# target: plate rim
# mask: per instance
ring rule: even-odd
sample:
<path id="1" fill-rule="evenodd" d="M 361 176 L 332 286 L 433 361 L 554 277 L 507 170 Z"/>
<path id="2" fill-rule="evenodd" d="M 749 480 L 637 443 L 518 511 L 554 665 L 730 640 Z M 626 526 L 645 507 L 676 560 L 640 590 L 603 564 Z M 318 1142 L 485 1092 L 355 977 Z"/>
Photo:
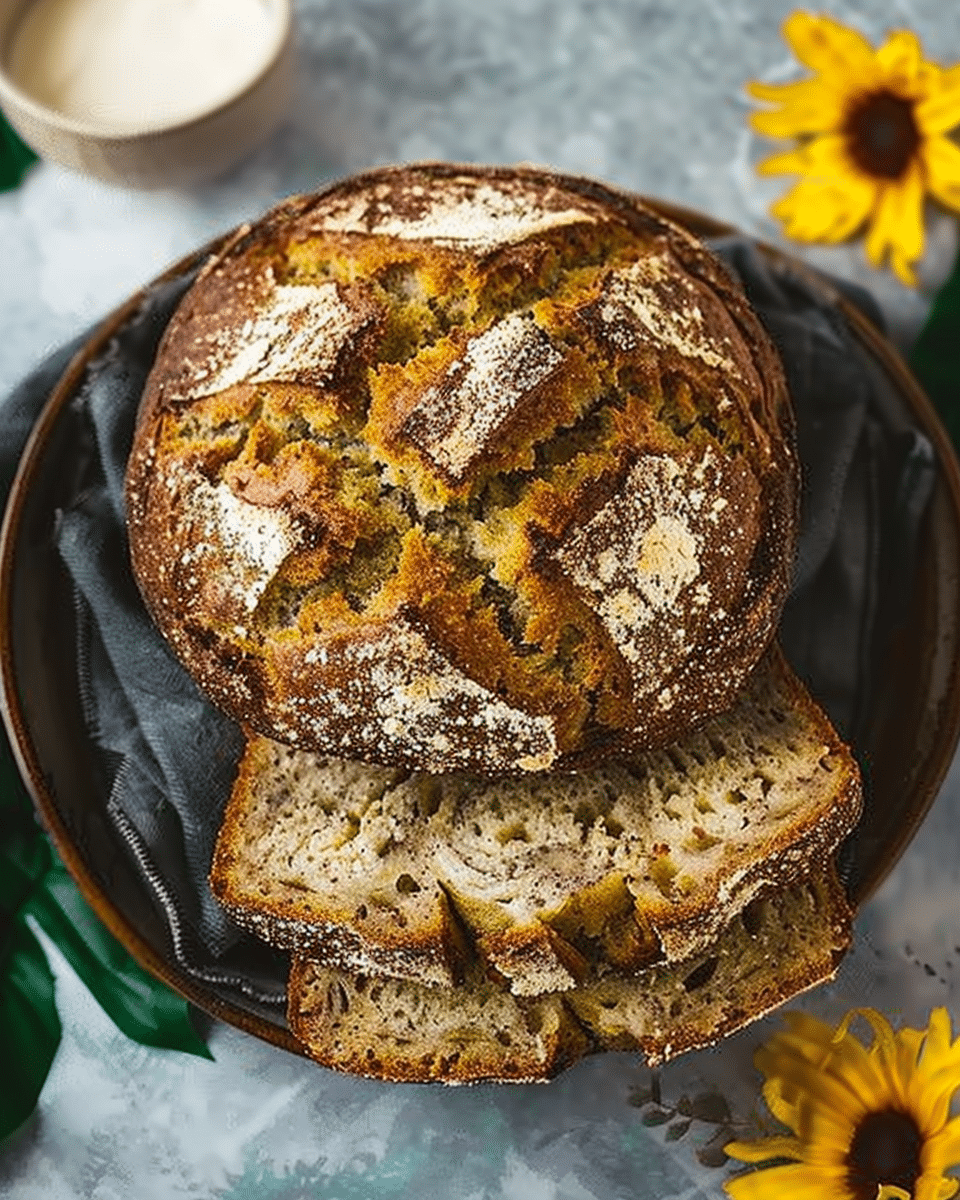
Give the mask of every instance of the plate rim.
<path id="1" fill-rule="evenodd" d="M 157 288 L 201 264 L 234 236 L 241 225 L 183 256 L 109 313 L 77 350 L 51 390 L 26 441 L 9 491 L 0 533 L 0 708 L 14 760 L 50 839 L 87 903 L 135 960 L 204 1013 L 298 1055 L 307 1053 L 288 1028 L 227 1000 L 184 970 L 144 937 L 106 891 L 68 829 L 49 787 L 18 693 L 13 644 L 12 591 L 18 535 L 30 487 L 56 423 L 82 383 L 87 367 L 108 345 L 111 338 Z M 839 308 L 855 332 L 890 377 L 932 443 L 960 543 L 960 462 L 936 410 L 896 348 L 822 273 L 762 239 L 750 239 L 772 261 L 809 282 Z M 863 906 L 894 867 L 926 817 L 941 788 L 960 741 L 960 641 L 954 646 L 936 740 L 912 793 L 919 798 L 892 849 L 850 901 L 855 910 Z M 739 235 L 737 228 L 691 208 L 634 193 L 630 195 L 700 238 Z"/>
<path id="2" fill-rule="evenodd" d="M 285 1025 L 276 1024 L 221 997 L 167 958 L 139 931 L 102 886 L 69 831 L 48 785 L 17 693 L 11 605 L 17 536 L 32 477 L 38 469 L 53 428 L 81 384 L 89 364 L 106 349 L 112 337 L 140 308 L 155 288 L 200 265 L 233 235 L 228 232 L 178 260 L 109 313 L 72 357 L 50 392 L 24 445 L 7 499 L 0 532 L 0 708 L 13 759 L 51 841 L 86 902 L 121 945 L 144 968 L 201 1011 L 302 1057 L 306 1052 Z"/>

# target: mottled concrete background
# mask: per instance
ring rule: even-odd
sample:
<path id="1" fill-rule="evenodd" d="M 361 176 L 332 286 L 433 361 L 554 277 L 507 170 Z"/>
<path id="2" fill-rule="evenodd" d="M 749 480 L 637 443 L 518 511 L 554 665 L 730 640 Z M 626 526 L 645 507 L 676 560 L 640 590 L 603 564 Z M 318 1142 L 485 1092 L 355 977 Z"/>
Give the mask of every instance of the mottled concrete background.
<path id="1" fill-rule="evenodd" d="M 194 191 L 145 195 L 113 190 L 43 164 L 15 192 L 0 197 L 0 390 L 5 391 L 41 356 L 114 306 L 173 260 L 281 197 L 373 164 L 427 158 L 498 162 L 533 161 L 592 175 L 703 210 L 776 242 L 777 230 L 764 213 L 784 182 L 756 180 L 751 165 L 768 149 L 746 129 L 745 79 L 786 79 L 794 68 L 778 28 L 791 5 L 779 0 L 297 0 L 301 80 L 293 118 L 270 143 L 228 178 Z M 629 1055 L 611 1055 L 585 1062 L 548 1087 L 444 1089 L 390 1086 L 339 1078 L 218 1024 L 209 1036 L 216 1063 L 142 1049 L 118 1034 L 54 952 L 65 1038 L 34 1119 L 0 1153 L 0 1195 L 15 1200 L 154 1200 L 192 1196 L 263 1200 L 417 1198 L 421 1200 L 676 1200 L 718 1196 L 726 1169 L 703 1165 L 696 1154 L 717 1129 L 713 1121 L 648 1126 L 629 1098 L 649 1077 Z M 857 944 L 835 983 L 804 1000 L 807 1007 L 832 1018 L 856 1004 L 873 1003 L 895 1018 L 922 1025 L 932 1004 L 948 1003 L 960 1019 L 960 778 L 955 769 L 923 830 L 857 923 Z M 719 1092 L 737 1120 L 751 1120 L 758 1088 L 749 1060 L 758 1041 L 778 1024 L 775 1018 L 747 1031 L 714 1052 L 688 1056 L 663 1073 L 663 1100 Z M 950 268 L 956 239 L 952 221 L 938 221 L 923 270 L 924 288 L 916 295 L 866 266 L 860 246 L 808 252 L 808 260 L 873 288 L 902 343 L 908 341 L 925 311 L 925 297 Z M 915 29 L 933 59 L 960 61 L 960 6 L 940 0 L 862 0 L 829 8 L 876 39 L 895 26 Z M 716 1099 L 698 1108 L 705 1118 L 723 1111 Z"/>

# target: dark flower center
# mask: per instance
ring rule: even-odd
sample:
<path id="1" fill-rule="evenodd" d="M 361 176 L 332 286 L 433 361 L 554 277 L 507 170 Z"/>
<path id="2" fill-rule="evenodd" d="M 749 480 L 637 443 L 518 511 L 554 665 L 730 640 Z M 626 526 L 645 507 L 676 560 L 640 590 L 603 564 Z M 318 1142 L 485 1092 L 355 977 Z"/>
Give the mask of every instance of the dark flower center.
<path id="1" fill-rule="evenodd" d="M 920 1172 L 919 1158 L 923 1139 L 912 1116 L 893 1110 L 869 1113 L 857 1127 L 847 1157 L 848 1184 L 857 1200 L 875 1200 L 879 1185 L 884 1184 L 900 1187 L 911 1195 Z"/>
<path id="2" fill-rule="evenodd" d="M 900 179 L 916 154 L 921 140 L 914 116 L 912 102 L 890 92 L 880 91 L 859 98 L 848 111 L 843 127 L 849 153 L 855 162 L 866 174 L 883 179 Z"/>

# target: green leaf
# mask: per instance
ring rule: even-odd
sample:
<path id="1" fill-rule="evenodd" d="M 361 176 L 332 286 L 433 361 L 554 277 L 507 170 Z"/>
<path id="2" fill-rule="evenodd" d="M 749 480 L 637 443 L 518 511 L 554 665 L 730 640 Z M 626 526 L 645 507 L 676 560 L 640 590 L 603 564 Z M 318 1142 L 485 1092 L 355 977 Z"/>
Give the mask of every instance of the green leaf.
<path id="1" fill-rule="evenodd" d="M 0 968 L 0 1058 L 3 1079 L 0 1088 L 0 1138 L 6 1137 L 20 1126 L 34 1109 L 60 1040 L 61 1028 L 54 1000 L 54 980 L 42 949 L 33 934 L 21 920 L 10 922 L 4 932 L 4 952 Z"/>
<path id="2" fill-rule="evenodd" d="M 723 1096 L 715 1093 L 702 1093 L 694 1097 L 691 1107 L 691 1116 L 702 1121 L 717 1124 L 721 1124 L 729 1121 L 731 1116 L 728 1103 Z"/>
<path id="3" fill-rule="evenodd" d="M 53 977 L 41 946 L 23 920 L 31 914 L 71 964 L 101 1006 L 121 1030 L 139 1043 L 213 1058 L 191 1023 L 189 1004 L 137 965 L 90 909 L 36 821 L 32 805 L 6 743 L 0 733 L 0 1137 L 6 1136 L 23 1122 L 34 1108 L 60 1038 L 60 1025 L 54 999 Z"/>
<path id="4" fill-rule="evenodd" d="M 735 1136 L 733 1131 L 729 1126 L 720 1127 L 705 1145 L 698 1149 L 696 1157 L 701 1164 L 710 1168 L 718 1168 L 724 1166 L 728 1160 L 724 1147 Z"/>
<path id="5" fill-rule="evenodd" d="M 28 826 L 38 833 L 41 832 L 33 816 L 33 806 L 16 766 L 6 738 L 0 729 L 0 817 L 2 824 L 0 831 L 4 831 L 11 822 Z"/>
<path id="6" fill-rule="evenodd" d="M 632 1106 L 642 1108 L 652 1099 L 652 1090 L 649 1086 L 631 1088 L 628 1093 L 627 1102 Z"/>
<path id="7" fill-rule="evenodd" d="M 29 167 L 37 160 L 37 156 L 20 138 L 0 113 L 0 191 L 10 190 L 18 186 Z"/>
<path id="8" fill-rule="evenodd" d="M 668 1125 L 665 1136 L 666 1141 L 670 1142 L 678 1140 L 684 1136 L 688 1131 L 692 1123 L 690 1119 L 685 1119 Z"/>
<path id="9" fill-rule="evenodd" d="M 212 1054 L 191 1024 L 189 1004 L 137 964 L 103 924 L 82 897 L 62 863 L 56 860 L 47 873 L 43 887 L 34 892 L 26 907 L 56 944 L 106 1013 L 125 1034 L 141 1044 L 180 1051 L 212 1059 Z"/>
<path id="10" fill-rule="evenodd" d="M 0 915 L 15 916 L 30 893 L 42 880 L 50 866 L 52 857 L 48 842 L 34 819 L 32 807 L 26 797 L 21 804 L 8 778 L 8 768 L 12 766 L 0 747 Z"/>
<path id="11" fill-rule="evenodd" d="M 935 298 L 926 322 L 908 359 L 912 368 L 938 412 L 955 445 L 960 446 L 960 256 L 952 273 Z"/>

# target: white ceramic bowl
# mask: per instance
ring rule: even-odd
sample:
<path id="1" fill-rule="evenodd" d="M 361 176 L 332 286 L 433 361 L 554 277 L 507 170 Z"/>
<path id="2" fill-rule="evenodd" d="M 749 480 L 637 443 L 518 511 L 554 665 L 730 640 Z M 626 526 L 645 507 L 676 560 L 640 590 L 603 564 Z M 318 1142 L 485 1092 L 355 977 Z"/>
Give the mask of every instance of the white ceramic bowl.
<path id="1" fill-rule="evenodd" d="M 269 30 L 258 47 L 253 72 L 186 116 L 168 119 L 139 119 L 133 111 L 121 130 L 98 122 L 69 116 L 38 99 L 10 69 L 12 49 L 25 14 L 36 0 L 0 0 L 0 107 L 24 141 L 43 158 L 116 185 L 143 189 L 189 186 L 221 175 L 263 141 L 288 111 L 293 70 L 291 0 L 262 0 Z"/>

